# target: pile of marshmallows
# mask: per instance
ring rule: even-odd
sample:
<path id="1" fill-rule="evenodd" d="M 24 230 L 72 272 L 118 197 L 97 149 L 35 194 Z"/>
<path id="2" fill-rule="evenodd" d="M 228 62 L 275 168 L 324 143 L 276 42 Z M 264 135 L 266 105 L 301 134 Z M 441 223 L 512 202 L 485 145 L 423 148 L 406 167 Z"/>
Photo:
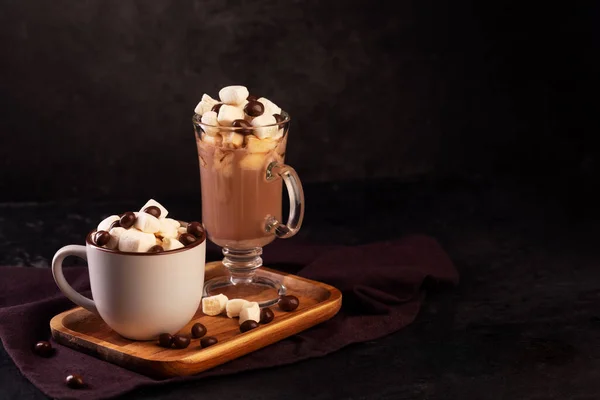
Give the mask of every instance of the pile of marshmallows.
<path id="1" fill-rule="evenodd" d="M 112 215 L 101 221 L 91 239 L 96 246 L 126 252 L 159 252 L 175 250 L 191 244 L 199 240 L 205 240 L 205 232 L 200 222 L 190 222 L 184 228 L 179 221 L 167 217 L 169 211 L 156 201 L 151 199 L 137 212 L 127 212 L 120 215 Z"/>
<path id="2" fill-rule="evenodd" d="M 282 137 L 285 130 L 278 124 L 284 120 L 281 108 L 269 100 L 263 97 L 259 98 L 250 94 L 245 86 L 236 85 L 222 88 L 219 92 L 220 101 L 216 100 L 205 94 L 194 110 L 196 114 L 201 116 L 201 123 L 204 125 L 200 140 L 214 145 L 235 148 L 251 145 L 253 139 L 265 140 L 269 139 L 276 140 Z M 230 127 L 241 128 L 234 131 L 219 129 L 219 127 Z"/>

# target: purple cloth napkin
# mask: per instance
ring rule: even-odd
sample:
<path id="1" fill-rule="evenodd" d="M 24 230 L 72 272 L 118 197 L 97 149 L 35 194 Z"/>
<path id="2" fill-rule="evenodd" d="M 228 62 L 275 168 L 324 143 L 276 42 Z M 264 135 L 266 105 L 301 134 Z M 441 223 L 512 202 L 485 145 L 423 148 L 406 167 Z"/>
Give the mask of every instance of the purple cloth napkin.
<path id="1" fill-rule="evenodd" d="M 458 284 L 458 274 L 451 261 L 435 240 L 424 236 L 409 236 L 400 240 L 354 247 L 330 247 L 286 244 L 269 246 L 265 264 L 276 267 L 278 263 L 299 263 L 305 266 L 298 275 L 333 285 L 343 292 L 343 305 L 341 311 L 331 320 L 260 350 L 195 376 L 158 380 L 153 379 L 54 343 L 56 354 L 50 358 L 42 358 L 32 353 L 32 347 L 37 341 L 49 339 L 49 320 L 55 315 L 74 306 L 59 291 L 54 282 L 50 270 L 18 267 L 0 267 L 0 339 L 22 373 L 43 392 L 52 398 L 65 399 L 70 398 L 103 399 L 124 394 L 140 386 L 161 385 L 176 381 L 195 380 L 208 376 L 232 374 L 242 371 L 288 364 L 309 358 L 323 356 L 353 343 L 373 340 L 399 330 L 413 321 L 417 314 L 424 296 L 423 282 L 427 278 L 439 283 Z M 75 289 L 84 292 L 89 290 L 88 274 L 84 267 L 65 268 L 65 275 Z M 82 390 L 73 390 L 64 385 L 64 378 L 69 373 L 81 373 L 89 387 Z"/>

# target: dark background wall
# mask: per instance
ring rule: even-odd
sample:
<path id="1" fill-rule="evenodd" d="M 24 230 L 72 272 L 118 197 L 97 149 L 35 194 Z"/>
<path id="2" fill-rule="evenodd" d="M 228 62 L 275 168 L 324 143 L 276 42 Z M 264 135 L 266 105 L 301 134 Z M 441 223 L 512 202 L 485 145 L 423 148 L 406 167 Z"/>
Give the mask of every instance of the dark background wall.
<path id="1" fill-rule="evenodd" d="M 190 118 L 203 92 L 216 95 L 220 86 L 245 83 L 253 93 L 269 97 L 291 113 L 293 120 L 287 161 L 296 167 L 305 182 L 388 178 L 406 180 L 496 177 L 590 181 L 597 177 L 597 151 L 591 138 L 596 134 L 598 50 L 597 10 L 569 4 L 536 6 L 513 2 L 417 1 L 205 1 L 18 1 L 0 0 L 0 201 L 70 198 L 94 199 L 199 196 L 197 160 Z"/>

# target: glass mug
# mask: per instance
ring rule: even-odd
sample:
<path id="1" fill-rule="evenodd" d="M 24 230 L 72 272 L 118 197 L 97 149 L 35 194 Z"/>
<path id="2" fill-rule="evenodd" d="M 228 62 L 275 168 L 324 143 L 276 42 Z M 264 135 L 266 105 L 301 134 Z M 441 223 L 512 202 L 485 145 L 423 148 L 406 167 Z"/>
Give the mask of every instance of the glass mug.
<path id="1" fill-rule="evenodd" d="M 193 118 L 200 167 L 202 202 L 202 219 L 208 238 L 222 248 L 224 265 L 229 272 L 229 276 L 213 278 L 204 285 L 204 295 L 209 296 L 222 293 L 231 298 L 242 298 L 259 302 L 260 307 L 275 304 L 286 291 L 285 286 L 268 278 L 257 269 L 262 266 L 262 247 L 276 239 L 293 237 L 301 227 L 304 214 L 304 196 L 301 182 L 295 170 L 284 162 L 290 119 L 288 113 L 282 112 L 281 119 L 277 124 L 261 127 L 225 127 L 208 125 L 201 122 L 201 116 L 196 114 Z M 290 208 L 287 223 L 282 223 L 282 182 L 286 186 L 290 201 Z M 274 139 L 259 139 L 253 134 L 262 129 L 270 130 Z M 240 147 L 241 135 L 245 145 Z"/>

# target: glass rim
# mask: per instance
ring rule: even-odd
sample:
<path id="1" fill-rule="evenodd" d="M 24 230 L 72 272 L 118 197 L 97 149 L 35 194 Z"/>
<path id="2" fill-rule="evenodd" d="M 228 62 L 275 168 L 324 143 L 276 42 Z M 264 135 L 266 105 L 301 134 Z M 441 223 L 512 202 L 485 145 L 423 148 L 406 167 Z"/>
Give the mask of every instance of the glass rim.
<path id="1" fill-rule="evenodd" d="M 268 128 L 277 126 L 280 130 L 283 126 L 291 121 L 291 116 L 285 111 L 283 109 L 280 115 L 285 119 L 277 123 L 266 125 L 259 126 L 241 127 L 231 127 L 216 125 L 211 125 L 204 123 L 200 122 L 201 115 L 195 113 L 192 118 L 192 122 L 196 125 L 203 127 L 218 129 L 220 131 L 229 131 L 233 132 L 242 131 L 248 132 L 249 131 L 254 131 L 260 129 Z"/>

